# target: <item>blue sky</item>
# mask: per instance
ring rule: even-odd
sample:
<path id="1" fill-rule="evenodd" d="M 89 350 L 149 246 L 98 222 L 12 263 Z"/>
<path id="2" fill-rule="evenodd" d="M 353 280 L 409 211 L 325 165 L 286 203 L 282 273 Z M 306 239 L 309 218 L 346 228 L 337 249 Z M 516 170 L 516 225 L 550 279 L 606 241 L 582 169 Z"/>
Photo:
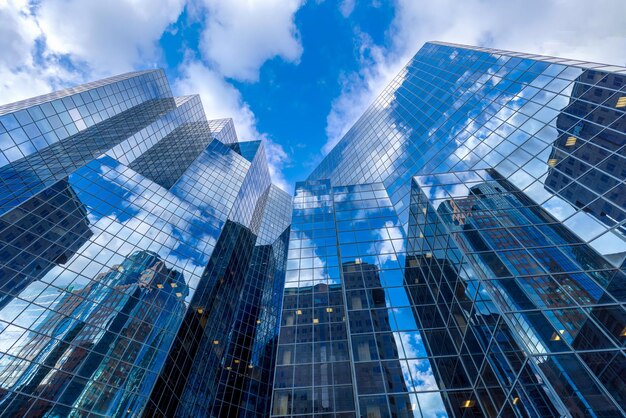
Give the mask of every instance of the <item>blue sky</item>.
<path id="1" fill-rule="evenodd" d="M 160 0 L 158 8 L 153 0 L 0 0 L 0 103 L 6 103 L 134 69 L 164 67 L 175 94 L 200 94 L 208 118 L 233 117 L 240 140 L 264 138 L 274 181 L 290 192 L 295 181 L 304 179 L 412 55 L 428 40 L 439 40 L 626 65 L 626 2 L 622 0 L 529 0 L 496 1 L 484 0 L 360 0 Z"/>

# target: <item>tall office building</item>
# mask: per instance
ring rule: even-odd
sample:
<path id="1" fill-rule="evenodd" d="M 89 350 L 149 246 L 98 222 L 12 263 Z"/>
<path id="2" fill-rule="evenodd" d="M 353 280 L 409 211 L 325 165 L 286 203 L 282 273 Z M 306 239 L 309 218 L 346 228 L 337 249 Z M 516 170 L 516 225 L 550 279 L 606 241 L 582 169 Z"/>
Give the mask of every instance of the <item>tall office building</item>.
<path id="1" fill-rule="evenodd" d="M 625 193 L 626 167 L 626 68 L 503 51 L 434 42 L 425 44 L 304 182 L 296 183 L 271 416 L 404 417 L 549 417 L 616 417 L 626 415 L 626 278 Z"/>
<path id="2" fill-rule="evenodd" d="M 291 197 L 272 184 L 262 141 L 239 142 L 231 119 L 207 121 L 198 96 L 173 97 L 162 70 L 126 74 L 0 107 L 0 367 L 0 416 L 177 416 L 269 414 L 272 387 L 265 384 L 272 374 L 289 233 Z"/>
<path id="3" fill-rule="evenodd" d="M 231 119 L 206 120 L 198 96 L 173 97 L 162 71 L 136 72 L 0 107 L 0 416 L 355 417 L 616 417 L 626 415 L 626 212 L 623 187 L 626 176 L 626 68 L 434 42 L 424 46 L 304 182 L 296 183 L 294 199 L 271 183 L 262 140 L 239 141 Z"/>

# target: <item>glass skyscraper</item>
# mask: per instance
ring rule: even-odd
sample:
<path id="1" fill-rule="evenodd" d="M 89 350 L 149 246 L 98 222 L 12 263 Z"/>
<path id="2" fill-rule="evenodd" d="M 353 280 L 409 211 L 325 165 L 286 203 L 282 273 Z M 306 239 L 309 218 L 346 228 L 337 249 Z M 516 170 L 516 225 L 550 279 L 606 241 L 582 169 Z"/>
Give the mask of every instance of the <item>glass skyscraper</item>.
<path id="1" fill-rule="evenodd" d="M 296 184 L 271 412 L 272 416 L 450 417 L 620 417 L 626 415 L 626 277 L 624 272 L 626 253 L 626 68 L 495 50 L 434 42 L 426 43 L 305 181 Z"/>
<path id="2" fill-rule="evenodd" d="M 0 107 L 0 416 L 179 416 L 269 414 L 272 387 L 265 384 L 272 376 L 290 224 L 291 197 L 271 183 L 262 141 L 239 142 L 231 119 L 207 121 L 198 96 L 173 97 L 162 70 L 132 73 Z"/>
<path id="3" fill-rule="evenodd" d="M 305 181 L 297 182 L 293 198 L 271 183 L 263 141 L 239 141 L 231 119 L 206 120 L 198 96 L 173 97 L 162 71 L 135 72 L 0 107 L 0 416 L 326 417 L 623 417 L 626 410 L 626 68 L 431 41 L 419 51 Z"/>

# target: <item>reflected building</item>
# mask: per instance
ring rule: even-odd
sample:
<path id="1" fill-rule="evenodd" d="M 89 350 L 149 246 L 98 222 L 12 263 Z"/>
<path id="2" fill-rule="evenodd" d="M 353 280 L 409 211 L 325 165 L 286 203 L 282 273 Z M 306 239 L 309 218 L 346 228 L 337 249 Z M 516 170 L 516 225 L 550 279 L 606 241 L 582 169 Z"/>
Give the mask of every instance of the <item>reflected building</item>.
<path id="1" fill-rule="evenodd" d="M 207 120 L 198 96 L 174 97 L 161 70 L 129 73 L 4 106 L 0 112 L 0 416 L 154 416 L 473 417 L 626 416 L 624 236 L 625 89 L 626 68 L 431 41 L 425 44 L 304 182 L 296 183 L 294 199 L 272 184 L 263 140 L 239 141 L 231 119 Z"/>
<path id="2" fill-rule="evenodd" d="M 30 332 L 17 353 L 3 362 L 2 381 L 6 389 L 0 403 L 4 415 L 68 415 L 70 407 L 57 405 L 50 400 L 57 398 L 60 403 L 82 409 L 92 408 L 96 405 L 107 405 L 98 411 L 103 414 L 119 415 L 132 408 L 112 389 L 120 386 L 129 388 L 140 387 L 141 380 L 136 377 L 138 366 L 148 367 L 155 363 L 149 360 L 170 346 L 173 336 L 159 328 L 156 324 L 170 324 L 184 309 L 183 301 L 189 291 L 180 272 L 170 269 L 156 254 L 149 252 L 138 252 L 128 256 L 122 263 L 95 277 L 91 284 L 79 290 L 68 290 L 49 313 Z M 30 396 L 41 397 L 33 406 Z M 82 377 L 84 381 L 76 380 L 73 375 Z M 120 367 L 119 363 L 126 363 L 126 367 Z"/>
<path id="3" fill-rule="evenodd" d="M 624 257 L 626 246 L 623 231 L 625 166 L 626 68 L 550 57 L 429 41 L 424 45 L 306 179 L 296 185 L 272 410 L 272 416 L 417 416 L 499 417 L 625 416 L 626 393 L 624 344 L 626 332 Z M 328 399 L 329 388 L 320 394 L 316 381 L 316 367 L 328 360 L 303 356 L 314 368 L 301 367 L 298 354 L 316 334 L 309 299 L 325 286 L 341 293 L 345 301 L 346 334 L 334 334 L 349 346 L 335 346 L 350 368 L 350 379 L 334 385 L 353 389 L 347 409 L 319 408 L 316 399 Z"/>
<path id="4" fill-rule="evenodd" d="M 559 113 L 556 124 L 559 134 L 553 145 L 549 158 L 550 168 L 545 183 L 546 188 L 607 225 L 618 229 L 622 233 L 626 233 L 625 221 L 626 187 L 623 180 L 626 176 L 626 165 L 624 157 L 624 132 L 626 132 L 626 117 L 623 111 L 613 110 L 622 96 L 626 98 L 626 76 L 622 74 L 614 74 L 593 70 L 586 70 L 576 80 L 573 86 L 569 104 Z"/>
<path id="5" fill-rule="evenodd" d="M 388 392 L 394 394 L 389 400 L 392 415 L 408 415 L 412 410 L 407 384 L 399 358 L 399 352 L 392 329 L 392 322 L 387 307 L 385 290 L 381 284 L 378 266 L 358 260 L 342 263 L 342 277 L 350 305 L 349 324 L 355 375 L 359 395 L 371 393 L 384 393 L 383 382 Z M 377 402 L 365 401 L 363 413 L 369 416 L 384 416 L 387 412 L 386 402 Z M 381 375 L 385 378 L 378 382 Z M 374 360 L 381 360 L 380 364 Z M 377 384 L 382 387 L 376 388 Z"/>
<path id="6" fill-rule="evenodd" d="M 406 292 L 401 286 L 402 275 L 393 245 L 403 246 L 404 241 L 389 199 L 381 183 L 332 188 L 327 180 L 301 182 L 296 185 L 283 308 L 275 371 L 272 416 L 295 416 L 303 414 L 349 417 L 360 411 L 365 416 L 412 416 L 418 408 L 411 394 L 415 381 L 411 380 L 412 353 L 406 354 L 401 345 L 405 329 L 415 328 L 413 317 L 408 307 Z M 389 234 L 397 239 L 388 241 Z"/>
<path id="7" fill-rule="evenodd" d="M 0 391 L 0 416 L 101 416 L 268 415 L 271 394 L 271 382 L 289 233 L 291 197 L 271 183 L 263 141 L 239 141 L 231 119 L 207 120 L 198 96 L 174 97 L 161 69 L 125 74 L 0 107 Z M 243 365 L 236 370 L 223 364 L 238 361 Z"/>
<path id="8" fill-rule="evenodd" d="M 32 282 L 46 275 L 54 265 L 64 265 L 92 235 L 86 210 L 68 183 L 62 180 L 28 201 L 17 210 L 12 211 L 0 217 L 0 252 L 4 261 L 0 266 L 0 303 L 0 311 L 6 305 Z"/>
<path id="9" fill-rule="evenodd" d="M 272 406 L 272 415 L 290 415 L 334 412 L 339 415 L 350 416 L 355 409 L 353 379 L 350 366 L 349 339 L 346 323 L 346 311 L 340 284 L 320 283 L 302 287 L 287 287 L 285 291 L 274 379 L 274 396 Z"/>
<path id="10" fill-rule="evenodd" d="M 477 172 L 457 173 L 468 182 L 456 184 L 440 184 L 436 176 L 415 177 L 424 208 L 432 213 L 431 222 L 443 226 L 439 234 L 452 238 L 466 261 L 467 267 L 481 284 L 503 317 L 503 328 L 516 339 L 510 345 L 519 345 L 531 358 L 531 363 L 569 411 L 575 415 L 587 415 L 591 410 L 610 415 L 616 413 L 615 406 L 590 395 L 606 388 L 618 405 L 623 401 L 624 383 L 619 376 L 626 365 L 619 347 L 621 336 L 613 321 L 625 319 L 621 308 L 607 292 L 609 284 L 617 297 L 626 287 L 625 276 L 544 210 L 493 169 Z M 590 373 L 587 368 L 596 364 L 599 356 L 608 360 L 611 367 Z M 606 304 L 604 317 L 589 315 L 599 303 Z M 568 353 L 580 350 L 602 350 L 596 354 L 584 353 L 585 360 Z M 450 198 L 438 201 L 425 197 L 447 192 Z M 460 195 L 463 188 L 468 192 L 465 196 Z"/>
<path id="11" fill-rule="evenodd" d="M 405 274 L 405 285 L 410 296 L 413 311 L 420 328 L 426 351 L 432 365 L 432 371 L 437 384 L 441 388 L 447 414 L 451 416 L 473 414 L 481 416 L 514 415 L 508 406 L 504 406 L 507 391 L 511 391 L 511 399 L 517 398 L 516 407 L 526 416 L 558 416 L 558 412 L 553 405 L 540 380 L 535 377 L 531 368 L 524 364 L 524 353 L 517 344 L 514 335 L 497 312 L 487 310 L 471 298 L 472 292 L 458 273 L 454 257 L 437 259 L 433 256 L 431 250 L 421 254 L 408 256 Z M 422 249 L 417 237 L 427 225 L 423 218 L 419 221 L 416 215 L 417 203 L 411 214 L 411 230 L 418 235 L 408 237 L 414 250 Z M 524 389 L 510 385 L 519 373 L 525 380 Z M 506 383 L 498 383 L 498 378 L 504 379 Z"/>

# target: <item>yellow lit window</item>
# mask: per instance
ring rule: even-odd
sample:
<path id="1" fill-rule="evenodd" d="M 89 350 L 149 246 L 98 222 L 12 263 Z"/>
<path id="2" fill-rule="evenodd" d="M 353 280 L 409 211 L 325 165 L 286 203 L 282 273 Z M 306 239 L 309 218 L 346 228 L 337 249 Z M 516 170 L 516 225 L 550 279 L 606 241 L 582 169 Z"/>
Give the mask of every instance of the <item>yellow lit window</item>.
<path id="1" fill-rule="evenodd" d="M 626 327 L 624 327 L 621 332 L 620 335 L 620 336 L 625 337 L 626 337 Z"/>
<path id="2" fill-rule="evenodd" d="M 261 323 L 261 320 L 257 320 L 256 323 L 259 324 Z"/>
<path id="3" fill-rule="evenodd" d="M 326 307 L 326 312 L 331 313 L 333 312 L 333 308 L 329 307 L 327 309 Z"/>
<path id="4" fill-rule="evenodd" d="M 318 324 L 319 323 L 319 319 L 315 318 L 313 320 L 313 324 Z"/>
<path id="5" fill-rule="evenodd" d="M 218 345 L 219 344 L 219 340 L 214 340 L 213 343 L 214 345 Z"/>
<path id="6" fill-rule="evenodd" d="M 170 284 L 172 288 L 176 288 L 177 286 L 177 284 L 173 282 L 171 283 Z"/>
<path id="7" fill-rule="evenodd" d="M 301 315 L 302 314 L 302 310 L 298 309 L 296 312 L 297 315 Z"/>
<path id="8" fill-rule="evenodd" d="M 253 365 L 248 365 L 248 368 L 251 369 L 253 368 Z"/>
<path id="9" fill-rule="evenodd" d="M 234 362 L 235 364 L 239 364 L 241 362 L 237 359 L 235 359 Z"/>
<path id="10" fill-rule="evenodd" d="M 463 402 L 461 406 L 463 408 L 470 408 L 474 406 L 475 405 L 475 401 L 473 400 L 467 400 Z"/>
<path id="11" fill-rule="evenodd" d="M 203 314 L 204 311 L 203 308 L 198 308 L 197 311 L 198 314 Z"/>
<path id="12" fill-rule="evenodd" d="M 619 98 L 616 105 L 616 108 L 622 108 L 626 107 L 626 96 L 623 96 Z"/>
<path id="13" fill-rule="evenodd" d="M 162 289 L 164 287 L 163 284 L 160 283 L 156 285 L 158 287 L 156 288 Z"/>
<path id="14" fill-rule="evenodd" d="M 176 296 L 180 298 L 181 296 L 182 298 L 182 293 L 180 292 L 176 292 Z"/>
<path id="15" fill-rule="evenodd" d="M 548 165 L 551 167 L 557 166 L 555 165 L 559 162 L 558 161 L 557 159 L 550 159 L 548 161 Z"/>
<path id="16" fill-rule="evenodd" d="M 574 146 L 576 144 L 577 138 L 573 136 L 571 136 L 567 138 L 565 146 L 566 145 L 568 147 Z"/>
<path id="17" fill-rule="evenodd" d="M 551 337 L 551 340 L 554 341 L 559 341 L 561 340 L 561 336 L 558 333 L 554 332 Z"/>
<path id="18" fill-rule="evenodd" d="M 513 400 L 513 403 L 514 405 L 518 403 L 519 401 L 519 397 L 515 397 Z"/>

